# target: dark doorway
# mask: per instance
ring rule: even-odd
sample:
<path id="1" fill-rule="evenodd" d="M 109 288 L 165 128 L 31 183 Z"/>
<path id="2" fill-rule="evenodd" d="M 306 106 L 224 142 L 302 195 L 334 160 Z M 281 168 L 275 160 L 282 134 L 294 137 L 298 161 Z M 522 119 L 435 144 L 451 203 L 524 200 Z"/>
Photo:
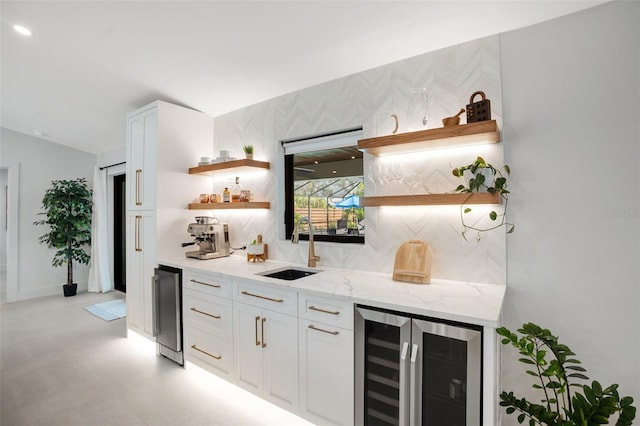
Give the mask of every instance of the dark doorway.
<path id="1" fill-rule="evenodd" d="M 126 231 L 125 227 L 126 221 L 126 174 L 114 176 L 114 282 L 115 290 L 126 292 Z"/>

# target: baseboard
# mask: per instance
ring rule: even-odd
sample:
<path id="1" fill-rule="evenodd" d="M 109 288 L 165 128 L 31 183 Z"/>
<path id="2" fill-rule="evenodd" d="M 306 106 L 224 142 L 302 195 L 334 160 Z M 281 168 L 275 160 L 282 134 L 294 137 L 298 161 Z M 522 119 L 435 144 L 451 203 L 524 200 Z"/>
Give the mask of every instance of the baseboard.
<path id="1" fill-rule="evenodd" d="M 63 293 L 62 284 L 58 285 L 50 286 L 31 289 L 18 289 L 18 296 L 17 300 L 19 301 L 42 297 L 57 295 L 64 297 Z M 87 292 L 87 281 L 82 283 L 78 283 L 77 293 L 82 293 Z"/>

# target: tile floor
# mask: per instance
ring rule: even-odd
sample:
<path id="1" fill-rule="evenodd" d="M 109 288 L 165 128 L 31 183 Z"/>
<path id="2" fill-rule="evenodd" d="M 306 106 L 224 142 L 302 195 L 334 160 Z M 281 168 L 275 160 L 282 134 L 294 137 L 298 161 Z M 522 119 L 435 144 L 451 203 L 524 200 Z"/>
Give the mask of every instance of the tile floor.
<path id="1" fill-rule="evenodd" d="M 54 296 L 0 305 L 0 426 L 42 426 L 165 425 L 179 426 L 238 425 L 310 425 L 301 419 L 277 408 L 232 385 L 196 367 L 184 369 L 169 360 L 156 356 L 154 346 L 146 341 L 142 344 L 132 338 L 126 339 L 126 319 L 106 322 L 88 313 L 83 306 L 124 297 L 121 292 L 103 294 L 84 293 L 73 297 Z"/>

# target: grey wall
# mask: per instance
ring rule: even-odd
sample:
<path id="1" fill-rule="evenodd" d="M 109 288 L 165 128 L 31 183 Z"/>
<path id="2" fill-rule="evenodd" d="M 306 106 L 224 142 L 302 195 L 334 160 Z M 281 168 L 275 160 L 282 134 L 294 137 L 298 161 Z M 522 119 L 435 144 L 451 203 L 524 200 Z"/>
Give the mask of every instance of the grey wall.
<path id="1" fill-rule="evenodd" d="M 552 330 L 577 353 L 592 377 L 604 384 L 619 383 L 621 393 L 630 394 L 640 403 L 640 308 L 640 203 L 638 163 L 640 159 L 640 66 L 640 3 L 623 1 L 611 3 L 555 20 L 501 35 L 501 54 L 505 160 L 512 168 L 512 216 L 517 231 L 507 238 L 507 296 L 504 307 L 504 324 L 513 329 L 531 320 Z M 529 382 L 511 351 L 504 351 L 503 388 L 507 390 L 527 389 Z"/>
<path id="2" fill-rule="evenodd" d="M 37 215 L 41 210 L 41 201 L 45 191 L 49 187 L 52 180 L 61 179 L 73 179 L 85 177 L 92 186 L 93 169 L 96 164 L 96 156 L 24 134 L 0 128 L 0 166 L 19 167 L 18 244 L 18 261 L 17 282 L 8 282 L 7 286 L 16 286 L 18 300 L 62 293 L 61 285 L 66 283 L 66 267 L 52 268 L 51 263 L 54 251 L 39 243 L 36 239 L 46 231 L 45 227 L 32 225 L 41 218 Z M 74 269 L 74 279 L 79 285 L 79 291 L 87 291 L 88 266 L 76 265 Z M 10 258 L 13 253 L 7 253 Z"/>

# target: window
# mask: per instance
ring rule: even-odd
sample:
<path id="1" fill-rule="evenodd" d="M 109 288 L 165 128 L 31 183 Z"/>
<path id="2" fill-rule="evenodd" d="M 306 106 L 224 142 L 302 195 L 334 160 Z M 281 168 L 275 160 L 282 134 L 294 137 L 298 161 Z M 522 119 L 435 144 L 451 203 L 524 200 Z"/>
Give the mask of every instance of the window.
<path id="1" fill-rule="evenodd" d="M 291 140 L 282 142 L 285 154 L 285 224 L 287 237 L 291 236 L 295 226 L 301 217 L 310 217 L 314 231 L 314 240 L 347 243 L 364 243 L 364 208 L 359 206 L 359 197 L 364 196 L 363 167 L 363 155 L 357 148 L 357 140 L 362 137 L 362 128 L 313 137 Z M 300 239 L 308 239 L 309 228 L 305 222 L 300 227 Z"/>

